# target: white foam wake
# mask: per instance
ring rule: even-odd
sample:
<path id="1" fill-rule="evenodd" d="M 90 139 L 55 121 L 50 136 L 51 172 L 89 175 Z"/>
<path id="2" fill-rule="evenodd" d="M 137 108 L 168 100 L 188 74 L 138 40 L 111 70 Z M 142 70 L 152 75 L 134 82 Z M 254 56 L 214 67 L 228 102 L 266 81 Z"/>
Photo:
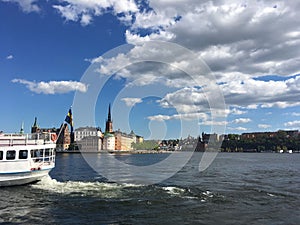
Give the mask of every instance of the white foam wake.
<path id="1" fill-rule="evenodd" d="M 172 186 L 168 186 L 166 187 L 162 187 L 162 189 L 166 191 L 168 193 L 172 195 L 178 195 L 180 196 L 184 194 L 185 190 L 185 189 L 177 187 Z"/>
<path id="2" fill-rule="evenodd" d="M 109 198 L 116 198 L 121 196 L 124 188 L 136 187 L 138 185 L 130 184 L 126 184 L 108 183 L 95 181 L 95 182 L 72 181 L 60 182 L 56 180 L 51 178 L 50 176 L 45 176 L 41 181 L 37 183 L 32 185 L 33 188 L 44 190 L 56 193 L 71 195 L 90 196 L 88 195 Z"/>

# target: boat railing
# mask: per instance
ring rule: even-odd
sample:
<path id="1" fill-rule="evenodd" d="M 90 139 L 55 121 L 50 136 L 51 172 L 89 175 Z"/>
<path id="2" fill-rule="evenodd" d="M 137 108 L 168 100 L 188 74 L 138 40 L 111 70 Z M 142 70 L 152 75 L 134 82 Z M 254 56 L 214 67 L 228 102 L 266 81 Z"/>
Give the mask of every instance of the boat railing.
<path id="1" fill-rule="evenodd" d="M 30 154 L 31 156 L 32 162 L 39 164 L 49 163 L 55 162 L 55 153 L 54 149 L 40 149 L 36 150 L 31 150 Z"/>
<path id="2" fill-rule="evenodd" d="M 8 146 L 27 145 L 39 145 L 51 143 L 56 143 L 57 136 L 56 133 L 46 132 L 48 133 L 43 133 L 23 134 L 0 134 L 0 146 Z"/>

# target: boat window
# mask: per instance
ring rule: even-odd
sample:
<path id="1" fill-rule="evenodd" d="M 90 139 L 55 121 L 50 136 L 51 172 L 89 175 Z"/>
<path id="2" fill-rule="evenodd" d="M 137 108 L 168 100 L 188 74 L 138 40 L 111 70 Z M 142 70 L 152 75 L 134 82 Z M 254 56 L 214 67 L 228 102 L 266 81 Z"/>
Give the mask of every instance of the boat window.
<path id="1" fill-rule="evenodd" d="M 6 160 L 14 160 L 16 155 L 16 151 L 14 150 L 10 150 L 6 152 Z"/>
<path id="2" fill-rule="evenodd" d="M 20 150 L 19 153 L 19 159 L 27 159 L 28 155 L 28 150 Z"/>
<path id="3" fill-rule="evenodd" d="M 50 149 L 45 149 L 45 157 L 48 157 L 50 154 Z"/>
<path id="4" fill-rule="evenodd" d="M 0 151 L 0 160 L 3 160 L 3 151 Z"/>
<path id="5" fill-rule="evenodd" d="M 40 151 L 41 150 L 31 150 L 31 156 L 32 158 L 36 158 L 41 156 Z"/>

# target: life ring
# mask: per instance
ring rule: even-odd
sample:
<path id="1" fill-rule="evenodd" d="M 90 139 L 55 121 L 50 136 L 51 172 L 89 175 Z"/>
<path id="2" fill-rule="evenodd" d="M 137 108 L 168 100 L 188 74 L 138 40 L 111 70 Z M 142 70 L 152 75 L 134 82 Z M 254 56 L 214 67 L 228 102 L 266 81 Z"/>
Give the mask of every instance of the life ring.
<path id="1" fill-rule="evenodd" d="M 51 139 L 52 141 L 56 141 L 57 139 L 57 135 L 54 133 L 51 134 Z"/>

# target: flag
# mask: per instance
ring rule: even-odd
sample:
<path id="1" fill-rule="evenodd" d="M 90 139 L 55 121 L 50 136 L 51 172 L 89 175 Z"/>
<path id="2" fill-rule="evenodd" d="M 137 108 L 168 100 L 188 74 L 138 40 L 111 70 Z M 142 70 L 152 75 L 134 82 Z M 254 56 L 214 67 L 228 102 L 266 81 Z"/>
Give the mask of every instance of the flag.
<path id="1" fill-rule="evenodd" d="M 72 112 L 71 108 L 70 108 L 68 113 L 65 119 L 65 123 L 66 121 L 69 125 L 70 123 L 71 129 L 72 131 L 73 129 L 73 119 Z"/>

